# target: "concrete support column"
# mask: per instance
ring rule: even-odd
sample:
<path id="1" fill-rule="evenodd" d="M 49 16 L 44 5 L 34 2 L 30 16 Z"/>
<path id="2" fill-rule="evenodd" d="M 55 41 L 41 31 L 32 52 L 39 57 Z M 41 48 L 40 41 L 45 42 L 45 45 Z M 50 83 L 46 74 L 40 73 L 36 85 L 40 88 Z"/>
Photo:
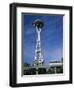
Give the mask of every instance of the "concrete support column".
<path id="1" fill-rule="evenodd" d="M 55 75 L 57 72 L 57 70 L 55 66 L 54 69 Z"/>

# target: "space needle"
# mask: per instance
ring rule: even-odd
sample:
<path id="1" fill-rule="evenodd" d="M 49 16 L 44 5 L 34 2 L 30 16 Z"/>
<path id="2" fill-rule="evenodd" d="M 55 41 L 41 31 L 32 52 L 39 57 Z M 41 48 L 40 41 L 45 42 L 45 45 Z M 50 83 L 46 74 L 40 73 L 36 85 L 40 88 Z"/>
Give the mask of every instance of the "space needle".
<path id="1" fill-rule="evenodd" d="M 33 23 L 34 28 L 35 26 L 36 34 L 36 45 L 35 54 L 34 61 L 33 65 L 36 67 L 41 66 L 43 63 L 43 57 L 41 49 L 41 45 L 40 34 L 44 25 L 44 24 L 40 19 L 36 19 Z"/>

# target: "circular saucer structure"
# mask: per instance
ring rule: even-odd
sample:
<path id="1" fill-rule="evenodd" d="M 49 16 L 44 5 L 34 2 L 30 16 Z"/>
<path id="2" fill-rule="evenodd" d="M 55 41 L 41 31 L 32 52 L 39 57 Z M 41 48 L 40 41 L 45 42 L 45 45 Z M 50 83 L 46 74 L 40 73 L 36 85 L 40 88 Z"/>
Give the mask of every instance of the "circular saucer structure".
<path id="1" fill-rule="evenodd" d="M 44 24 L 40 19 L 36 19 L 33 23 L 33 26 L 38 28 L 39 29 L 43 27 L 44 25 Z"/>

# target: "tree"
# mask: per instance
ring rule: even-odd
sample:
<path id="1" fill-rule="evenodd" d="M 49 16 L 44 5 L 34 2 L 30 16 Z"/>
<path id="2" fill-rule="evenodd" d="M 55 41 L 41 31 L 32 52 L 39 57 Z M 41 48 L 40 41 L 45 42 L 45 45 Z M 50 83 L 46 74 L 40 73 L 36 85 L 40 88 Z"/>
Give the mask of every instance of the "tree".
<path id="1" fill-rule="evenodd" d="M 61 59 L 62 63 L 63 61 L 63 56 Z"/>
<path id="2" fill-rule="evenodd" d="M 24 63 L 24 67 L 29 67 L 31 65 L 28 63 Z"/>

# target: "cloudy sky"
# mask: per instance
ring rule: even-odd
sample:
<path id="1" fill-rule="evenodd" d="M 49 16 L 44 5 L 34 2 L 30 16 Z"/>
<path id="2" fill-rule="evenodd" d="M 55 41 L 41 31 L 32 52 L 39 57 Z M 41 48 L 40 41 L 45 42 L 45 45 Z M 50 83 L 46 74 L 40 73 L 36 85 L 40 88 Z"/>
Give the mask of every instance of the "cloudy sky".
<path id="1" fill-rule="evenodd" d="M 27 63 L 32 64 L 32 63 L 34 59 L 35 54 L 36 42 L 36 34 L 35 27 L 33 27 L 32 22 L 33 24 L 34 20 L 39 19 L 43 21 L 44 25 L 43 29 L 42 27 L 41 36 L 41 47 L 44 60 L 46 64 L 53 60 L 60 60 L 63 56 L 63 16 L 57 15 L 36 15 L 32 14 L 34 15 L 30 14 L 32 15 L 25 14 L 27 15 L 23 14 L 22 17 L 23 21 L 22 19 L 23 29 L 22 28 L 23 32 L 23 59 L 24 63 Z"/>

